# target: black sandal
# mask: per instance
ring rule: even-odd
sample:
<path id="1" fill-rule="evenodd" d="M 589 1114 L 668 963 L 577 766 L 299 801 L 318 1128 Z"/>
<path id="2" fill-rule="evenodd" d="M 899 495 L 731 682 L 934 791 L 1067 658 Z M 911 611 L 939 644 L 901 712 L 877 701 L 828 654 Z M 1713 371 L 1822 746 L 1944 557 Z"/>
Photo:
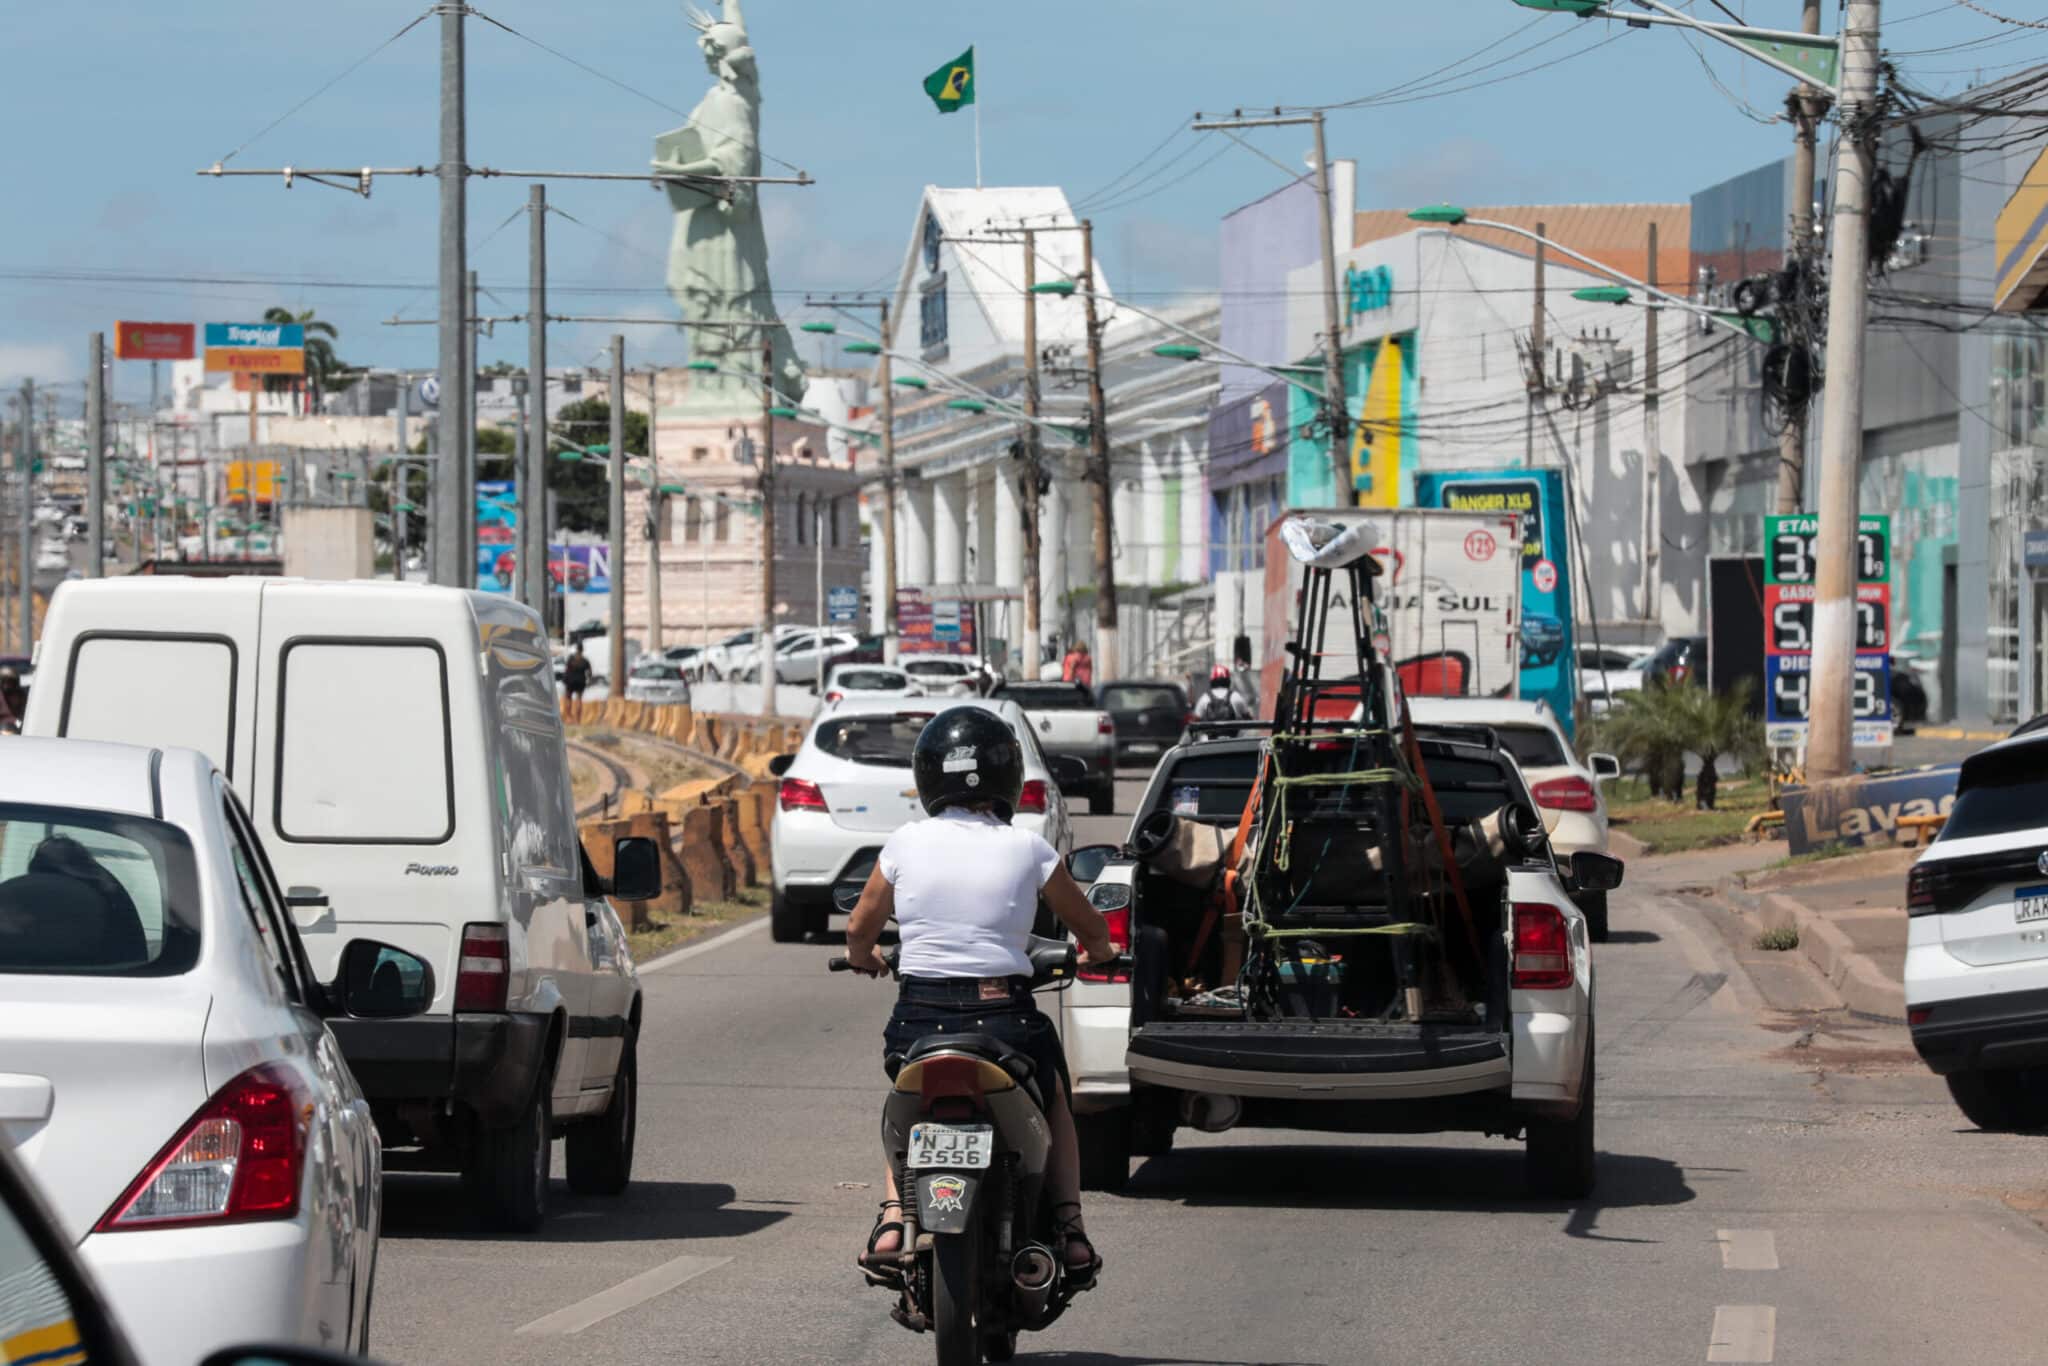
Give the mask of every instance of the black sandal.
<path id="1" fill-rule="evenodd" d="M 1066 1202 L 1053 1206 L 1055 1232 L 1062 1238 L 1061 1259 L 1067 1283 L 1076 1291 L 1092 1288 L 1103 1265 L 1103 1260 L 1080 1225 L 1079 1212 L 1082 1206 L 1077 1202 Z M 1077 1264 L 1067 1256 L 1067 1250 L 1076 1245 L 1086 1248 L 1090 1260 Z M 1076 1211 L 1073 1216 L 1062 1216 L 1063 1209 Z"/>
<path id="2" fill-rule="evenodd" d="M 871 1231 L 864 1253 L 857 1255 L 857 1264 L 873 1283 L 901 1285 L 899 1261 L 907 1249 L 902 1241 L 895 1250 L 878 1251 L 875 1245 L 884 1234 L 893 1230 L 901 1240 L 907 1240 L 907 1228 L 900 1218 L 892 1220 L 887 1217 L 892 1207 L 900 1214 L 904 1206 L 900 1199 L 880 1202 L 875 1225 Z"/>

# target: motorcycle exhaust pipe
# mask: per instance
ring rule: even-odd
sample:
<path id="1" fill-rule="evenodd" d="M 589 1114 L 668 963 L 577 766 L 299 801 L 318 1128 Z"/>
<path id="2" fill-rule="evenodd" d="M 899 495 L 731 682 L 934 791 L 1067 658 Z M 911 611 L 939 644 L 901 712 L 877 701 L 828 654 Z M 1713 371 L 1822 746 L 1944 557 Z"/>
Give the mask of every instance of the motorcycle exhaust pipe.
<path id="1" fill-rule="evenodd" d="M 1239 1097 L 1212 1093 L 1185 1093 L 1181 1103 L 1181 1121 L 1205 1133 L 1221 1133 L 1233 1127 L 1240 1121 L 1243 1111 L 1242 1101 Z"/>
<path id="2" fill-rule="evenodd" d="M 1057 1266 L 1051 1250 L 1040 1244 L 1028 1244 L 1019 1248 L 1012 1258 L 1011 1267 L 1012 1278 L 1018 1290 L 1028 1295 L 1049 1291 L 1056 1276 Z"/>

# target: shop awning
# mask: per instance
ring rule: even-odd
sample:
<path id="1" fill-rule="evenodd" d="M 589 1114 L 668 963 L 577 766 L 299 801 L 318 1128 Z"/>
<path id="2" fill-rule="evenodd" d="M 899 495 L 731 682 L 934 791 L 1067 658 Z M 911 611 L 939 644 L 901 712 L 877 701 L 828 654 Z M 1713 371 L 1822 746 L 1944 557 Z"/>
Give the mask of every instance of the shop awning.
<path id="1" fill-rule="evenodd" d="M 2043 150 L 1997 218 L 1995 232 L 1995 308 L 2002 313 L 2022 313 L 2048 308 L 2048 150 Z"/>

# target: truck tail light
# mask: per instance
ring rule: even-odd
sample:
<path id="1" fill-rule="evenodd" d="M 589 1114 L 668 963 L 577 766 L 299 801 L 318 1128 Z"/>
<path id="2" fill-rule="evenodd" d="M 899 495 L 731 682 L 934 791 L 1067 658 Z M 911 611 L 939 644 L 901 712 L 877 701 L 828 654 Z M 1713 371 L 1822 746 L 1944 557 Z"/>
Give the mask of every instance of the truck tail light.
<path id="1" fill-rule="evenodd" d="M 239 1074 L 213 1095 L 125 1190 L 94 1228 L 101 1233 L 204 1224 L 292 1218 L 297 1213 L 304 1166 L 306 1124 L 312 1112 L 312 1098 L 294 1072 L 280 1064 L 266 1063 Z"/>
<path id="2" fill-rule="evenodd" d="M 1114 723 L 1110 716 L 1104 714 L 1098 718 L 1097 729 L 1098 735 L 1113 736 L 1115 732 Z"/>
<path id="3" fill-rule="evenodd" d="M 1598 798 L 1593 786 L 1584 779 L 1575 775 L 1536 783 L 1531 790 L 1531 794 L 1538 806 L 1550 809 L 1575 812 L 1595 812 L 1598 808 Z"/>
<path id="4" fill-rule="evenodd" d="M 454 1006 L 455 1011 L 502 1011 L 506 1008 L 509 984 L 509 947 L 507 930 L 504 926 L 491 923 L 474 923 L 464 926 L 457 972 Z"/>
<path id="5" fill-rule="evenodd" d="M 825 812 L 829 809 L 820 789 L 816 783 L 802 778 L 783 778 L 778 785 L 778 804 L 781 811 L 795 811 L 804 810 Z"/>
<path id="6" fill-rule="evenodd" d="M 1017 813 L 1022 814 L 1042 814 L 1047 811 L 1049 801 L 1048 784 L 1041 780 L 1028 780 L 1023 783 L 1017 805 Z"/>
<path id="7" fill-rule="evenodd" d="M 1130 911 L 1127 904 L 1123 909 L 1106 910 L 1102 912 L 1112 946 L 1120 954 L 1128 954 L 1130 947 Z M 1082 968 L 1077 971 L 1077 978 L 1082 981 L 1101 983 L 1130 982 L 1129 968 L 1116 969 L 1104 968 Z"/>
<path id="8" fill-rule="evenodd" d="M 1515 903 L 1513 907 L 1513 947 L 1511 985 L 1517 990 L 1556 990 L 1572 987 L 1574 978 L 1568 929 L 1562 910 L 1548 903 Z"/>

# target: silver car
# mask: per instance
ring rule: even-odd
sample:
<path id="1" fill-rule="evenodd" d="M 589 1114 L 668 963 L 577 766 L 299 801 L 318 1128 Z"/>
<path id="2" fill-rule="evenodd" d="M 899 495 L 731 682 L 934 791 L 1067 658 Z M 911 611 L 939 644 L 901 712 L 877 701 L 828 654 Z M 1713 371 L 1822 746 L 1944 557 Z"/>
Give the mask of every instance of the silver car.
<path id="1" fill-rule="evenodd" d="M 626 701 L 671 704 L 688 704 L 691 700 L 690 687 L 684 672 L 684 666 L 664 658 L 642 659 L 633 665 L 629 672 L 625 695 Z"/>

